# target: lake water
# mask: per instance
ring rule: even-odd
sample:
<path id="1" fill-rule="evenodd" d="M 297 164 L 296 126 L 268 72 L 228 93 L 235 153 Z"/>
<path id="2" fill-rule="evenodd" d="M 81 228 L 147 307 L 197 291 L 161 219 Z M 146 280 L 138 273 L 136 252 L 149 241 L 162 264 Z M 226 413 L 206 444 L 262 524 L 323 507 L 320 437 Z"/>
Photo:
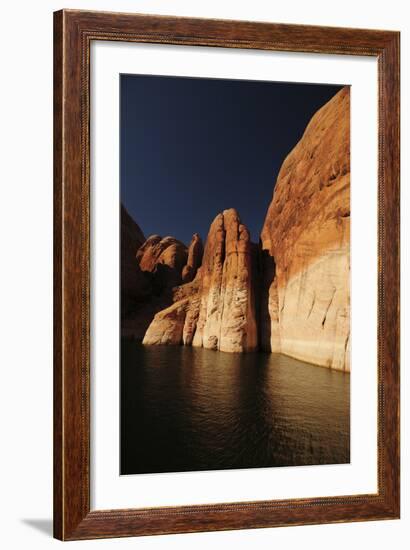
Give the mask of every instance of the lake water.
<path id="1" fill-rule="evenodd" d="M 166 346 L 143 346 L 129 340 L 123 340 L 121 355 L 121 474 L 149 473 L 263 467 L 348 463 L 350 458 L 350 375 L 325 368 L 310 365 L 282 355 L 261 353 L 233 354 L 188 347 Z"/>

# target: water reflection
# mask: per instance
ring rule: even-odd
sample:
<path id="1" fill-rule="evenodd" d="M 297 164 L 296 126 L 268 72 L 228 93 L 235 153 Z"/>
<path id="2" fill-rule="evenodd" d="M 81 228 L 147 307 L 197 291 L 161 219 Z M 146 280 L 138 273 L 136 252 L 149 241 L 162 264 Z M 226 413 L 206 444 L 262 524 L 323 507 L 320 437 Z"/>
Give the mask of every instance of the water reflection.
<path id="1" fill-rule="evenodd" d="M 126 340 L 122 342 L 121 370 L 121 470 L 123 474 L 320 464 L 349 463 L 349 409 L 350 375 L 306 364 L 282 355 L 258 353 L 232 354 L 188 347 L 142 346 Z"/>

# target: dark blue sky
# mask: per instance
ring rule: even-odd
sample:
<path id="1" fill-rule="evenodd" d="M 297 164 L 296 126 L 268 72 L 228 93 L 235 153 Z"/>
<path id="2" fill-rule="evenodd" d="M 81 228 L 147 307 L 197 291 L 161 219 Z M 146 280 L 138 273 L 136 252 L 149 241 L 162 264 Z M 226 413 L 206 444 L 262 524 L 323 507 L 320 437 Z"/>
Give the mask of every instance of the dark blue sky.
<path id="1" fill-rule="evenodd" d="M 194 232 L 198 232 L 205 241 L 211 221 L 218 213 L 233 206 L 251 232 L 252 240 L 257 243 L 267 209 L 271 199 L 277 174 L 284 159 L 300 138 L 312 115 L 343 86 L 281 83 L 253 81 L 131 75 L 120 75 L 121 114 L 121 200 L 147 237 L 152 234 L 171 235 L 188 244 Z"/>

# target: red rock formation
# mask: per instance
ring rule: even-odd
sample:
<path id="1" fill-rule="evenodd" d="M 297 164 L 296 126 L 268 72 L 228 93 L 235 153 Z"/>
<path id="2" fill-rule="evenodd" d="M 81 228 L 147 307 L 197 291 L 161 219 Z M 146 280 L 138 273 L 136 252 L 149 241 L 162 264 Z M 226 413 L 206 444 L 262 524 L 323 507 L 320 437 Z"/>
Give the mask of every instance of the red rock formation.
<path id="1" fill-rule="evenodd" d="M 195 233 L 192 238 L 188 251 L 188 256 L 187 263 L 184 267 L 182 273 L 182 282 L 185 283 L 192 281 L 195 277 L 198 269 L 201 266 L 203 254 L 203 246 L 202 241 L 199 235 Z"/>
<path id="2" fill-rule="evenodd" d="M 167 237 L 163 238 L 157 235 L 154 235 L 149 237 L 139 249 L 136 258 L 138 264 L 142 272 L 152 274 L 157 293 L 165 288 L 170 288 L 182 283 L 182 270 L 187 261 L 188 252 L 186 247 L 183 243 L 172 237 Z"/>
<path id="3" fill-rule="evenodd" d="M 122 215 L 121 258 L 121 331 L 123 336 L 130 336 L 142 341 L 147 329 L 156 313 L 168 307 L 172 302 L 172 288 L 181 283 L 181 271 L 187 260 L 187 249 L 184 244 L 171 237 L 150 236 L 146 241 L 138 226 L 124 210 Z"/>
<path id="4" fill-rule="evenodd" d="M 350 334 L 350 115 L 349 88 L 345 87 L 313 116 L 301 139 L 282 165 L 261 234 L 263 261 L 265 266 L 264 285 L 261 301 L 261 343 L 265 349 L 284 353 L 305 361 L 342 370 L 350 370 L 349 344 Z"/>
<path id="5" fill-rule="evenodd" d="M 120 220 L 121 218 L 121 304 L 122 316 L 126 315 L 133 306 L 144 297 L 150 295 L 150 285 L 148 281 L 141 272 L 137 263 L 136 258 L 137 252 L 145 240 L 145 238 L 140 228 L 130 216 L 125 208 L 121 204 Z"/>
<path id="6" fill-rule="evenodd" d="M 189 297 L 176 293 L 177 301 L 165 311 L 157 313 L 142 341 L 146 344 L 169 343 L 179 343 L 223 351 L 234 352 L 251 351 L 257 349 L 257 336 L 255 294 L 254 284 L 255 280 L 255 262 L 254 253 L 247 228 L 242 224 L 235 209 L 230 209 L 217 216 L 211 225 L 206 244 L 201 268 L 191 286 L 187 285 Z"/>
<path id="7" fill-rule="evenodd" d="M 254 265 L 251 242 L 248 229 L 242 224 L 235 209 L 229 209 L 218 215 L 211 225 L 206 244 L 201 271 L 202 280 L 200 308 L 197 325 L 192 345 L 224 351 L 251 351 L 257 349 L 257 338 L 256 313 L 254 287 Z"/>
<path id="8" fill-rule="evenodd" d="M 150 345 L 159 345 L 163 344 L 170 345 L 178 345 L 183 343 L 183 332 L 186 316 L 186 314 L 190 304 L 189 299 L 185 299 L 176 302 L 167 308 L 160 311 L 156 314 L 154 319 L 149 326 L 144 336 L 143 343 Z"/>

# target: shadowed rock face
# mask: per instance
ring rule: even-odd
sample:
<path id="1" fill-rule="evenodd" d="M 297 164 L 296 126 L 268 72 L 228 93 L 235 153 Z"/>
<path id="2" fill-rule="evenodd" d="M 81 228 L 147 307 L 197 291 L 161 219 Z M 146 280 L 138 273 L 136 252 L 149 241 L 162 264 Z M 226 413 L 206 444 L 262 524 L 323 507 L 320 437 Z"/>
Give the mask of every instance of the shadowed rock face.
<path id="1" fill-rule="evenodd" d="M 183 243 L 172 237 L 167 237 L 163 238 L 157 235 L 154 235 L 149 237 L 139 249 L 136 256 L 137 263 L 142 272 L 151 274 L 154 290 L 157 294 L 165 289 L 181 284 L 182 280 L 182 270 L 186 263 L 188 254 L 187 248 Z"/>
<path id="2" fill-rule="evenodd" d="M 183 334 L 186 315 L 190 305 L 189 299 L 185 299 L 176 302 L 167 308 L 157 313 L 144 336 L 143 343 L 149 345 L 179 345 L 183 343 Z"/>
<path id="3" fill-rule="evenodd" d="M 345 87 L 313 116 L 302 138 L 286 159 L 280 171 L 261 235 L 262 260 L 269 265 L 264 271 L 260 323 L 261 343 L 264 349 L 275 352 L 281 352 L 302 360 L 346 371 L 350 370 L 349 349 L 350 329 L 350 120 L 349 88 Z"/>
<path id="4" fill-rule="evenodd" d="M 187 248 L 183 243 L 171 237 L 162 238 L 154 235 L 145 240 L 141 232 L 137 245 L 129 246 L 127 232 L 122 231 L 121 282 L 126 289 L 131 288 L 134 294 L 128 292 L 124 295 L 122 287 L 122 314 L 121 331 L 123 336 L 128 336 L 142 340 L 154 316 L 160 311 L 168 307 L 172 302 L 172 288 L 181 283 L 181 273 L 187 259 Z M 125 224 L 128 228 L 128 218 L 124 216 Z M 131 220 L 135 227 L 139 227 Z"/>
<path id="5" fill-rule="evenodd" d="M 156 315 L 143 340 L 145 344 L 178 342 L 199 347 L 231 352 L 251 351 L 257 349 L 257 335 L 255 293 L 255 264 L 254 249 L 250 241 L 248 230 L 241 222 L 237 213 L 233 208 L 218 215 L 211 225 L 205 248 L 202 265 L 193 282 L 180 288 L 188 286 L 188 290 L 180 292 L 179 300 L 167 309 Z"/>
<path id="6" fill-rule="evenodd" d="M 202 241 L 199 235 L 195 233 L 192 238 L 188 251 L 188 256 L 187 263 L 184 267 L 182 273 L 182 282 L 187 283 L 191 281 L 195 278 L 198 268 L 201 266 L 203 254 L 203 246 Z"/>
<path id="7" fill-rule="evenodd" d="M 145 241 L 144 235 L 139 227 L 130 216 L 125 208 L 121 204 L 120 218 L 121 216 L 121 308 L 122 316 L 126 315 L 133 306 L 142 299 L 150 295 L 151 289 L 150 283 L 139 268 L 136 259 L 137 252 L 141 246 Z"/>

